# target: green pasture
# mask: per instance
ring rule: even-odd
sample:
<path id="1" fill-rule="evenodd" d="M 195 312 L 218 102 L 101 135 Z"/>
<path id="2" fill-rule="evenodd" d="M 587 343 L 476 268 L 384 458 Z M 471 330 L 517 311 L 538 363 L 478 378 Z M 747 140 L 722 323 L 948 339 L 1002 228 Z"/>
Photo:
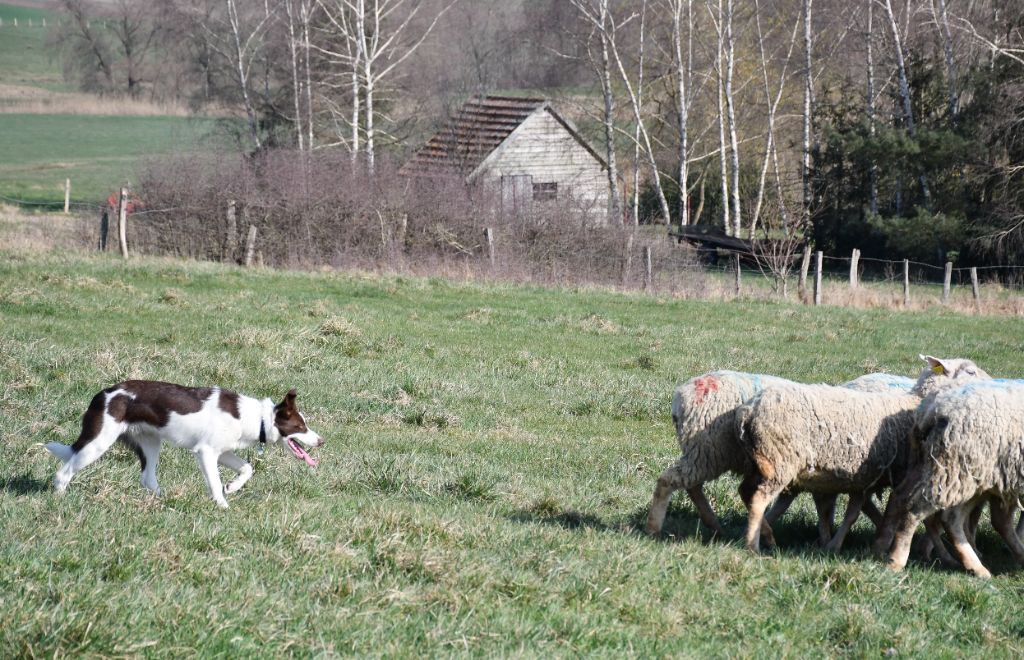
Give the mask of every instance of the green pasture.
<path id="1" fill-rule="evenodd" d="M 813 507 L 800 500 L 776 530 L 780 546 L 774 557 L 753 557 L 738 542 L 745 518 L 731 477 L 711 485 L 709 494 L 729 533 L 723 540 L 707 537 L 688 503 L 675 499 L 661 540 L 641 533 L 655 478 L 677 454 L 668 406 L 678 381 L 716 367 L 770 373 L 806 381 L 842 381 L 870 371 L 917 374 L 919 352 L 972 357 L 996 376 L 1024 376 L 1024 319 L 805 306 L 773 302 L 698 302 L 620 293 L 355 274 L 278 272 L 152 259 L 0 252 L 0 597 L 0 656 L 405 656 L 957 656 L 1018 657 L 1024 650 L 1024 580 L 987 524 L 980 534 L 981 549 L 997 576 L 989 582 L 917 562 L 895 575 L 869 554 L 871 525 L 859 521 L 841 557 L 816 550 Z M 116 449 L 78 476 L 62 499 L 49 490 L 57 462 L 40 443 L 75 440 L 81 414 L 95 391 L 126 378 L 155 378 L 193 385 L 216 384 L 275 399 L 295 386 L 310 422 L 328 441 L 314 470 L 281 451 L 249 452 L 257 473 L 221 512 L 207 496 L 194 459 L 181 449 L 164 448 L 158 474 L 165 496 L 152 498 L 138 484 L 138 462 L 128 450 Z"/>
<path id="2" fill-rule="evenodd" d="M 70 87 L 64 82 L 57 48 L 46 43 L 57 14 L 49 11 L 0 3 L 0 76 L 0 100 L 5 95 L 2 86 L 22 86 L 53 91 L 70 91 Z M 48 27 L 41 26 L 44 17 Z M 19 25 L 13 25 L 16 18 Z M 33 26 L 28 25 L 30 19 Z"/>
<path id="3" fill-rule="evenodd" d="M 29 202 L 28 208 L 38 205 L 62 208 L 65 178 L 70 178 L 72 183 L 72 201 L 77 204 L 93 205 L 103 200 L 121 185 L 132 183 L 141 160 L 162 155 L 226 147 L 230 141 L 217 120 L 163 116 L 111 116 L 40 114 L 0 114 L 4 129 L 0 131 L 0 197 Z"/>

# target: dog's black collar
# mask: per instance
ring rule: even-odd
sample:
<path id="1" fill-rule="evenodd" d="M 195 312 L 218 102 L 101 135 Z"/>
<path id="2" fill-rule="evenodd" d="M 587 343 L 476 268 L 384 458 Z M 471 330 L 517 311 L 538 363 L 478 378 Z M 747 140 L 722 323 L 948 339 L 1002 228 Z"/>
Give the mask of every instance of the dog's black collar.
<path id="1" fill-rule="evenodd" d="M 266 443 L 266 434 L 265 421 L 261 419 L 261 422 L 259 434 L 259 441 L 261 445 Z"/>

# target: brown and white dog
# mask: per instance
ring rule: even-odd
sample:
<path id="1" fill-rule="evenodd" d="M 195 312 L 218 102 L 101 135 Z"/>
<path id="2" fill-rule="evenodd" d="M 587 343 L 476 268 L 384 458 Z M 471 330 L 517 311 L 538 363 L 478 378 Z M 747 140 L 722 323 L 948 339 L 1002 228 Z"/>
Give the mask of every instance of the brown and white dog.
<path id="1" fill-rule="evenodd" d="M 270 398 L 261 400 L 218 388 L 195 388 L 154 381 L 130 380 L 96 393 L 83 417 L 81 434 L 72 446 L 51 442 L 45 447 L 64 462 L 54 478 L 55 491 L 62 494 L 76 473 L 98 459 L 120 438 L 136 452 L 142 467 L 141 484 L 159 495 L 156 472 L 162 440 L 192 451 L 206 480 L 209 494 L 221 508 L 228 507 L 225 495 L 241 488 L 253 474 L 252 466 L 233 452 L 257 444 L 284 443 L 296 457 L 315 467 L 316 461 L 303 449 L 321 446 L 324 440 L 309 428 L 296 406 L 296 392 L 293 388 L 277 406 Z M 217 465 L 223 465 L 237 473 L 237 477 L 223 487 Z"/>

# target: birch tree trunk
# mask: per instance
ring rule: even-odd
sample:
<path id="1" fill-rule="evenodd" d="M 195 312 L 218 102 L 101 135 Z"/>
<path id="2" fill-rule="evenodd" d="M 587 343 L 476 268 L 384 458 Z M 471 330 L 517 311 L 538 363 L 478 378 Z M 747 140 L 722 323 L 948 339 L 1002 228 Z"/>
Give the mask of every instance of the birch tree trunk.
<path id="1" fill-rule="evenodd" d="M 689 224 L 690 212 L 688 181 L 689 176 L 688 165 L 688 125 L 689 103 L 688 93 L 691 88 L 692 72 L 692 41 L 693 29 L 692 0 L 685 0 L 687 16 L 687 59 L 683 59 L 681 24 L 684 0 L 670 0 L 670 9 L 672 17 L 673 65 L 675 70 L 679 140 L 678 154 L 679 166 L 678 172 L 679 188 L 679 203 L 678 207 L 679 223 L 681 227 Z"/>
<path id="2" fill-rule="evenodd" d="M 288 42 L 290 57 L 295 118 L 294 118 L 298 150 L 301 153 L 305 151 L 305 133 L 303 127 L 303 115 L 301 107 L 302 91 L 302 85 L 299 73 L 299 50 L 300 46 L 296 31 L 296 13 L 293 0 L 285 0 L 284 5 L 287 18 L 288 36 Z"/>
<path id="3" fill-rule="evenodd" d="M 957 79 L 952 40 L 946 4 L 946 0 L 938 0 L 940 10 L 936 13 L 935 0 L 931 0 L 931 8 L 933 17 L 942 35 L 944 53 L 947 70 L 949 105 L 949 114 L 951 123 L 955 123 L 958 111 Z"/>
<path id="4" fill-rule="evenodd" d="M 726 116 L 723 97 L 724 77 L 724 54 L 723 7 L 722 0 L 718 0 L 716 25 L 717 35 L 716 69 L 719 137 L 719 157 L 721 173 L 721 198 L 723 227 L 727 235 L 731 235 L 732 227 L 730 220 L 730 209 L 726 137 Z"/>
<path id="5" fill-rule="evenodd" d="M 307 145 L 310 152 L 314 149 L 314 140 L 312 86 L 312 76 L 310 64 L 310 55 L 311 45 L 309 28 L 314 10 L 313 0 L 301 0 L 301 10 L 302 42 L 304 54 L 305 78 L 306 107 Z"/>
<path id="6" fill-rule="evenodd" d="M 615 104 L 611 81 L 610 60 L 608 50 L 608 39 L 606 28 L 609 19 L 608 12 L 608 0 L 599 0 L 598 17 L 600 24 L 598 29 L 601 47 L 601 81 L 604 111 L 603 120 L 606 143 L 606 156 L 608 167 L 607 171 L 609 184 L 610 206 L 610 213 L 613 223 L 620 224 L 623 219 L 623 204 L 621 192 L 618 185 L 618 170 L 615 146 L 615 133 L 614 122 Z"/>
<path id="7" fill-rule="evenodd" d="M 810 173 L 812 126 L 813 89 L 812 46 L 812 0 L 803 0 L 802 8 L 804 33 L 805 78 L 803 113 L 803 145 L 801 175 L 802 179 L 803 196 L 802 223 L 805 227 L 810 225 L 812 200 Z"/>
<path id="8" fill-rule="evenodd" d="M 761 25 L 759 0 L 754 1 L 756 26 L 767 109 L 767 137 L 765 151 L 754 208 L 751 215 L 750 238 L 754 238 L 759 221 L 766 183 L 769 161 L 773 163 L 775 172 L 776 188 L 778 196 L 780 217 L 784 231 L 788 236 L 789 224 L 781 182 L 775 136 L 775 122 L 778 108 L 784 92 L 788 69 L 796 42 L 800 22 L 795 22 L 787 54 L 779 78 L 778 89 L 773 99 L 768 74 L 767 59 L 764 46 L 765 38 Z"/>
<path id="9" fill-rule="evenodd" d="M 742 218 L 740 200 L 740 160 L 738 144 L 733 89 L 733 80 L 735 57 L 733 30 L 733 0 L 726 0 L 726 10 L 724 30 L 725 38 L 726 72 L 724 88 L 729 128 L 731 156 L 732 186 L 732 207 L 733 235 L 740 238 L 742 231 Z"/>
<path id="10" fill-rule="evenodd" d="M 643 0 L 641 6 L 641 13 L 639 31 L 638 58 L 637 106 L 639 111 L 642 111 L 643 99 L 645 28 L 647 1 Z M 633 225 L 639 225 L 639 196 L 640 174 L 640 127 L 639 122 L 635 128 L 634 137 L 633 189 Z"/>
<path id="11" fill-rule="evenodd" d="M 888 16 L 893 37 L 897 68 L 899 89 L 904 112 L 904 116 L 908 131 L 911 137 L 916 137 L 916 127 L 913 113 L 911 93 L 907 75 L 900 31 L 892 7 L 892 0 L 884 0 L 884 5 Z M 931 194 L 926 178 L 922 173 L 920 180 L 922 191 L 926 204 L 930 203 Z"/>
<path id="12" fill-rule="evenodd" d="M 869 125 L 869 134 L 873 140 L 876 135 L 874 75 L 873 44 L 873 7 L 876 0 L 866 0 L 867 13 L 866 48 L 867 53 L 866 72 L 867 83 L 866 100 L 866 109 Z M 872 214 L 878 214 L 878 195 L 877 166 L 873 159 L 869 167 L 870 201 L 870 209 Z"/>

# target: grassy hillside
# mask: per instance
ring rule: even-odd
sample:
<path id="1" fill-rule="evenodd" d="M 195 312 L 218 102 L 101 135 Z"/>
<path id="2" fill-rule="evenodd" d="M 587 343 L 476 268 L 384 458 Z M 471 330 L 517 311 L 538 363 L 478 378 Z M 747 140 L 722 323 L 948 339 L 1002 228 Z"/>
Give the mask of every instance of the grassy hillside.
<path id="1" fill-rule="evenodd" d="M 0 252 L 0 510 L 1 655 L 322 655 L 807 655 L 1020 655 L 1024 580 L 988 526 L 981 533 L 982 552 L 998 574 L 991 583 L 917 564 L 901 575 L 889 574 L 868 552 L 870 526 L 859 522 L 844 554 L 836 559 L 815 549 L 812 508 L 803 501 L 777 532 L 781 547 L 775 557 L 751 557 L 738 542 L 744 519 L 733 479 L 720 480 L 709 493 L 730 533 L 724 541 L 703 538 L 690 506 L 677 502 L 669 512 L 666 540 L 651 540 L 639 532 L 656 476 L 677 453 L 667 408 L 678 380 L 715 367 L 767 372 L 803 380 L 841 381 L 871 370 L 916 373 L 918 352 L 970 356 L 997 375 L 1024 376 L 1024 320 L 748 303 L 702 303 L 593 291 L 563 291 L 394 277 L 252 271 L 206 264 Z M 60 500 L 48 488 L 57 464 L 39 443 L 74 440 L 81 414 L 95 390 L 130 376 L 219 385 L 274 398 L 296 386 L 310 422 L 328 440 L 315 471 L 277 450 L 255 454 L 256 475 L 222 512 L 207 498 L 195 461 L 182 450 L 165 449 L 158 472 L 165 497 L 152 499 L 139 487 L 137 461 L 119 448 L 80 475 Z"/>
<path id="2" fill-rule="evenodd" d="M 71 177 L 73 202 L 95 205 L 124 182 L 131 182 L 140 157 L 203 149 L 222 148 L 230 144 L 213 119 L 190 119 L 179 109 L 153 105 L 143 100 L 128 103 L 75 92 L 74 86 L 63 79 L 58 48 L 47 44 L 57 13 L 0 3 L 0 117 L 0 201 L 20 200 L 29 208 L 62 206 L 65 179 Z M 40 26 L 44 17 L 49 27 Z"/>
<path id="3" fill-rule="evenodd" d="M 64 179 L 71 177 L 74 201 L 89 204 L 99 202 L 125 182 L 131 182 L 140 159 L 161 154 L 214 148 L 228 144 L 228 138 L 218 130 L 218 120 L 175 117 L 151 117 L 30 114 L 0 114 L 5 127 L 0 133 L 0 150 L 5 156 L 0 162 L 0 196 L 38 203 L 62 204 Z"/>

